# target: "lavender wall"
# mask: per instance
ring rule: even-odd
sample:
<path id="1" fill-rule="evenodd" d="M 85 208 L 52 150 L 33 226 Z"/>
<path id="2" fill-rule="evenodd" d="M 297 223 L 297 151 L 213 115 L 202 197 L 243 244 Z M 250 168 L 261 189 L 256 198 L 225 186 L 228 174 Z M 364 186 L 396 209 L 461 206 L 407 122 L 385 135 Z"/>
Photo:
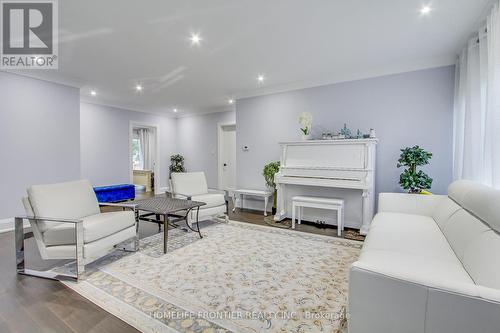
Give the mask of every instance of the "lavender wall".
<path id="1" fill-rule="evenodd" d="M 79 109 L 79 90 L 74 88 L 4 72 L 0 72 L 0 197 L 0 219 L 8 218 L 25 213 L 21 203 L 21 198 L 26 195 L 26 188 L 30 185 L 66 181 L 80 178 L 80 146 Z"/>
<path id="2" fill-rule="evenodd" d="M 129 136 L 130 122 L 138 122 L 151 125 L 160 125 L 160 187 L 167 187 L 169 156 L 176 152 L 176 120 L 171 118 L 105 106 L 85 103 L 81 103 L 80 109 L 81 143 L 81 167 L 82 177 L 88 179 L 95 185 L 104 185 L 124 183 L 130 183 L 130 165 Z"/>
<path id="3" fill-rule="evenodd" d="M 237 179 L 238 187 L 249 188 L 265 188 L 261 172 L 263 165 L 270 161 L 279 160 L 279 141 L 296 140 L 300 138 L 299 126 L 297 120 L 300 113 L 306 111 L 312 112 L 314 119 L 313 133 L 317 138 L 324 131 L 338 131 L 346 122 L 355 132 L 358 128 L 365 132 L 374 127 L 380 140 L 377 151 L 377 169 L 376 182 L 377 192 L 400 191 L 398 180 L 402 170 L 395 167 L 402 147 L 420 145 L 434 154 L 430 165 L 423 168 L 434 180 L 432 191 L 436 193 L 445 193 L 448 185 L 452 180 L 452 124 L 454 85 L 454 66 L 445 67 L 330 85 L 246 99 L 238 100 L 236 108 L 237 132 Z M 250 149 L 247 153 L 240 149 L 246 144 Z"/>
<path id="4" fill-rule="evenodd" d="M 399 191 L 398 180 L 401 171 L 395 167 L 400 147 L 418 144 L 435 153 L 430 166 L 424 168 L 434 179 L 433 192 L 444 193 L 452 178 L 452 121 L 454 82 L 454 67 L 439 68 L 300 90 L 266 96 L 237 100 L 236 111 L 175 119 L 115 108 L 84 103 L 80 104 L 78 89 L 7 73 L 0 72 L 0 169 L 0 220 L 23 212 L 20 198 L 24 195 L 26 187 L 32 184 L 56 182 L 88 177 L 95 185 L 129 182 L 129 131 L 130 121 L 160 125 L 161 136 L 161 186 L 166 186 L 168 161 L 171 154 L 179 152 L 185 155 L 188 170 L 205 170 L 210 187 L 217 187 L 217 123 L 237 121 L 237 183 L 240 188 L 265 188 L 261 173 L 264 163 L 279 159 L 279 141 L 299 139 L 300 135 L 297 122 L 298 115 L 304 111 L 311 111 L 314 117 L 314 133 L 317 137 L 324 131 L 339 130 L 345 121 L 351 128 L 366 131 L 371 127 L 375 128 L 379 138 L 376 185 L 378 191 Z M 240 150 L 245 144 L 251 148 L 247 153 Z"/>
<path id="5" fill-rule="evenodd" d="M 206 175 L 208 184 L 210 188 L 218 188 L 218 173 L 217 166 L 218 160 L 217 149 L 218 151 L 217 126 L 220 123 L 226 123 L 235 122 L 235 111 L 229 111 L 197 116 L 190 116 L 177 119 L 177 145 L 179 153 L 184 154 L 187 171 L 204 171 Z"/>

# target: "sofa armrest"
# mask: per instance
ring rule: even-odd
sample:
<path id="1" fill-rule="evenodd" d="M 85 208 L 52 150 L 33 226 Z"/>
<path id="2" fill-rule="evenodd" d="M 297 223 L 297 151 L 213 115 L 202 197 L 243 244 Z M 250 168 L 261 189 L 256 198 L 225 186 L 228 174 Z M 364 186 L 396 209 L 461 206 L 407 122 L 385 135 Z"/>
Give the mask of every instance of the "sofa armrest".
<path id="1" fill-rule="evenodd" d="M 427 216 L 432 216 L 436 208 L 447 196 L 443 195 L 425 195 L 417 194 L 395 193 L 380 193 L 378 203 L 378 212 L 388 212 L 412 214 Z"/>

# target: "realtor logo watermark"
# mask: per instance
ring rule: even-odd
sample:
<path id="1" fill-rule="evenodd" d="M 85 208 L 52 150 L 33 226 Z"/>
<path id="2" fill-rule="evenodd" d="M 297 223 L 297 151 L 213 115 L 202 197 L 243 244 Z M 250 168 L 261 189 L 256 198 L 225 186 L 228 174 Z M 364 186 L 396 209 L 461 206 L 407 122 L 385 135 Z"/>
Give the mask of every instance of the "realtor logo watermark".
<path id="1" fill-rule="evenodd" d="M 0 69 L 58 69 L 58 11 L 57 0 L 36 0 L 24 1 L 0 0 L 0 16 L 1 20 L 0 43 Z"/>

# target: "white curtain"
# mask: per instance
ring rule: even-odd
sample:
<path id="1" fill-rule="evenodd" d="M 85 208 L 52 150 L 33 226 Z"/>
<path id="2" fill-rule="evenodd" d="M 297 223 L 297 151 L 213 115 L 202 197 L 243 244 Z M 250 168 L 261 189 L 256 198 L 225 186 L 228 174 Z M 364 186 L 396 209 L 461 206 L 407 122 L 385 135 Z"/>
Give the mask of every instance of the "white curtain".
<path id="1" fill-rule="evenodd" d="M 137 168 L 143 170 L 153 171 L 154 165 L 154 158 L 153 160 L 155 146 L 155 142 L 153 134 L 151 129 L 147 128 L 136 128 L 133 133 L 135 138 L 139 140 L 139 152 Z"/>
<path id="2" fill-rule="evenodd" d="M 466 48 L 461 53 L 456 68 L 456 85 L 454 119 L 454 178 L 475 180 L 494 187 L 500 188 L 500 16 L 498 2 L 488 17 L 486 25 L 476 36 L 469 40 Z"/>
<path id="3" fill-rule="evenodd" d="M 147 128 L 138 128 L 137 131 L 140 144 L 142 159 L 143 170 L 148 170 L 148 171 L 152 170 L 152 166 L 153 162 L 152 160 L 153 152 L 153 139 L 151 135 L 151 130 Z"/>

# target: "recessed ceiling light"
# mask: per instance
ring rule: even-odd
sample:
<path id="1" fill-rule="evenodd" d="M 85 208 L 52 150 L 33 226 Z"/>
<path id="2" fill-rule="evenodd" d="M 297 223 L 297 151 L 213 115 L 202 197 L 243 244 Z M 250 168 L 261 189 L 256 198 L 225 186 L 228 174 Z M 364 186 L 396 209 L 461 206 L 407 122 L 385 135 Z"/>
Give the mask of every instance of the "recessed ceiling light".
<path id="1" fill-rule="evenodd" d="M 143 90 L 143 86 L 139 84 L 137 84 L 135 88 L 137 92 L 142 92 Z"/>
<path id="2" fill-rule="evenodd" d="M 177 113 L 178 111 L 177 107 L 176 109 L 175 107 L 173 110 L 174 113 Z"/>
<path id="3" fill-rule="evenodd" d="M 90 95 L 95 97 L 97 94 L 98 93 L 94 90 L 91 90 L 90 93 Z"/>
<path id="4" fill-rule="evenodd" d="M 261 75 L 258 75 L 257 79 L 259 83 L 260 83 L 264 82 L 265 78 L 264 75 L 260 74 Z"/>
<path id="5" fill-rule="evenodd" d="M 230 99 L 229 98 L 228 103 L 232 105 L 233 103 L 234 105 L 234 99 Z"/>
<path id="6" fill-rule="evenodd" d="M 191 44 L 194 45 L 199 45 L 201 41 L 201 39 L 199 35 L 199 34 L 192 33 L 190 37 Z"/>
<path id="7" fill-rule="evenodd" d="M 431 6 L 427 5 L 425 5 L 420 9 L 420 13 L 423 15 L 428 15 L 432 10 Z"/>

